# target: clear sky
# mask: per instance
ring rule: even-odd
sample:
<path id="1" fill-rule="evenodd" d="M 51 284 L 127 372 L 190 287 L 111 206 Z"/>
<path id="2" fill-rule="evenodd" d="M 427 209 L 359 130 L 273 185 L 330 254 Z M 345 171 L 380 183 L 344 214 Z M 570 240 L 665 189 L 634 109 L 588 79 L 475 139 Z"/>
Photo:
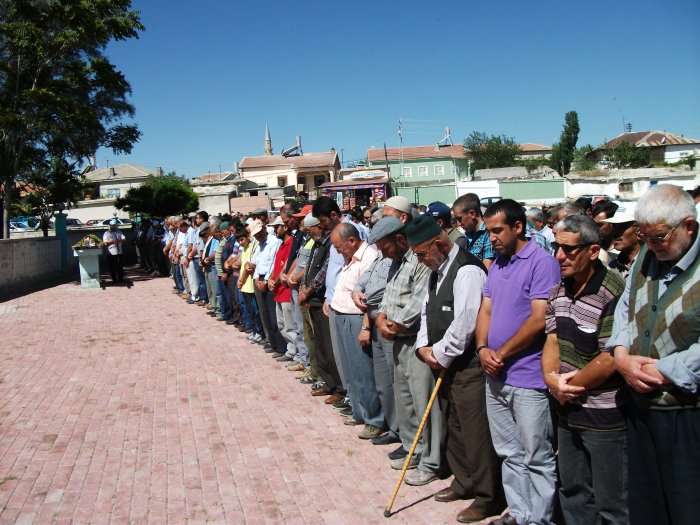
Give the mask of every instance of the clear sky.
<path id="1" fill-rule="evenodd" d="M 128 162 L 191 177 L 231 169 L 235 160 L 263 153 L 265 122 L 269 124 L 275 154 L 294 144 L 296 135 L 301 135 L 304 152 L 336 150 L 348 161 L 364 159 L 368 147 L 399 146 L 398 119 L 402 118 L 405 146 L 433 144 L 443 137 L 445 126 L 450 126 L 455 143 L 462 143 L 472 130 L 506 135 L 520 142 L 551 144 L 559 139 L 566 111 L 577 110 L 581 129 L 578 145 L 597 145 L 623 132 L 623 121 L 632 123 L 634 131 L 660 129 L 700 139 L 700 2 L 696 0 L 669 0 L 487 1 L 348 0 L 339 2 L 315 0 L 251 2 L 216 0 L 133 0 L 146 29 L 138 39 L 111 44 L 106 53 L 131 83 L 136 122 L 144 135 L 130 155 L 116 156 L 103 149 L 97 155 L 98 166 Z"/>

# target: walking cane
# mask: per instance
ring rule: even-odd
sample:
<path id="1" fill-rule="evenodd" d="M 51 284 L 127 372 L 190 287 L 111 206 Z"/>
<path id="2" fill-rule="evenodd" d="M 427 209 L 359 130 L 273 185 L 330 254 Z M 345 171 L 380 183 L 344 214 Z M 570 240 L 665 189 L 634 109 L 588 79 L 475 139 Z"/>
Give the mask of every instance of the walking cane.
<path id="1" fill-rule="evenodd" d="M 427 407 L 420 423 L 415 437 L 408 453 L 398 480 L 395 487 L 391 498 L 384 511 L 384 517 L 387 518 L 391 516 L 391 509 L 396 498 L 406 473 L 414 451 L 421 436 L 426 422 L 446 372 L 446 369 L 443 368 L 437 380 L 429 400 Z"/>

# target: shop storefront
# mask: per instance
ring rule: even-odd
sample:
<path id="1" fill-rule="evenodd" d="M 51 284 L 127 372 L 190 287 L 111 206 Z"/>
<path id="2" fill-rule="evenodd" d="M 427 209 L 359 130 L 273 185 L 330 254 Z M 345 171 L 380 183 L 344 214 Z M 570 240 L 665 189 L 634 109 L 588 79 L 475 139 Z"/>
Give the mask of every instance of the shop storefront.
<path id="1" fill-rule="evenodd" d="M 364 207 L 377 204 L 386 201 L 391 195 L 391 188 L 385 170 L 369 170 L 356 171 L 350 174 L 342 181 L 324 183 L 319 188 L 319 196 L 327 196 L 336 200 L 341 210 L 347 210 L 357 205 Z"/>

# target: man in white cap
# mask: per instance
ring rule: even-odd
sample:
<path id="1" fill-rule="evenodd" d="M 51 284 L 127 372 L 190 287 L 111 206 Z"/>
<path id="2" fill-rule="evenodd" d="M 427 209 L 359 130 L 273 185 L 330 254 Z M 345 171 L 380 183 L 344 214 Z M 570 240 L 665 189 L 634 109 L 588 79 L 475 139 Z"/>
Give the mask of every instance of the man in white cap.
<path id="1" fill-rule="evenodd" d="M 412 219 L 412 211 L 410 202 L 404 196 L 394 196 L 387 200 L 382 208 L 382 214 L 384 217 L 391 216 L 398 218 L 405 224 Z"/>
<path id="2" fill-rule="evenodd" d="M 634 206 L 619 207 L 614 216 L 605 219 L 601 222 L 610 224 L 612 228 L 612 247 L 619 252 L 617 257 L 610 257 L 608 264 L 609 268 L 616 270 L 625 278 L 627 278 L 632 265 L 644 244 L 637 235 L 637 223 L 634 216 Z"/>
<path id="3" fill-rule="evenodd" d="M 103 235 L 103 242 L 107 248 L 108 261 L 111 278 L 113 283 L 119 282 L 123 282 L 124 277 L 122 257 L 123 251 L 123 243 L 125 240 L 125 236 L 117 227 L 117 219 L 112 219 L 109 224 L 109 229 Z"/>

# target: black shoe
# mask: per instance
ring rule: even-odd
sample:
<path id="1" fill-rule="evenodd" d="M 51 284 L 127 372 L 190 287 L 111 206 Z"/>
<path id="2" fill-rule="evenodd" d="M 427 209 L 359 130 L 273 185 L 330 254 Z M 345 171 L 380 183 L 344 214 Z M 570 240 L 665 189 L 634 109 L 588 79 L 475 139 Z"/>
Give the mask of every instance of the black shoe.
<path id="1" fill-rule="evenodd" d="M 339 412 L 341 416 L 346 416 L 344 417 L 352 416 L 353 412 L 352 409 L 353 408 L 349 406 L 345 408 L 344 408 Z"/>
<path id="2" fill-rule="evenodd" d="M 351 406 L 350 401 L 349 403 L 349 399 L 346 395 L 340 402 L 336 403 L 333 404 L 333 408 L 340 410 L 346 409 L 347 408 Z"/>
<path id="3" fill-rule="evenodd" d="M 230 319 L 226 321 L 226 324 L 229 325 L 235 325 L 235 322 Z"/>
<path id="4" fill-rule="evenodd" d="M 400 443 L 402 441 L 398 437 L 394 436 L 390 433 L 386 433 L 372 439 L 371 441 L 373 445 L 388 445 L 396 443 Z"/>
<path id="5" fill-rule="evenodd" d="M 398 448 L 388 454 L 389 459 L 393 460 L 405 458 L 408 453 L 409 452 L 402 447 L 404 446 L 399 446 Z"/>

